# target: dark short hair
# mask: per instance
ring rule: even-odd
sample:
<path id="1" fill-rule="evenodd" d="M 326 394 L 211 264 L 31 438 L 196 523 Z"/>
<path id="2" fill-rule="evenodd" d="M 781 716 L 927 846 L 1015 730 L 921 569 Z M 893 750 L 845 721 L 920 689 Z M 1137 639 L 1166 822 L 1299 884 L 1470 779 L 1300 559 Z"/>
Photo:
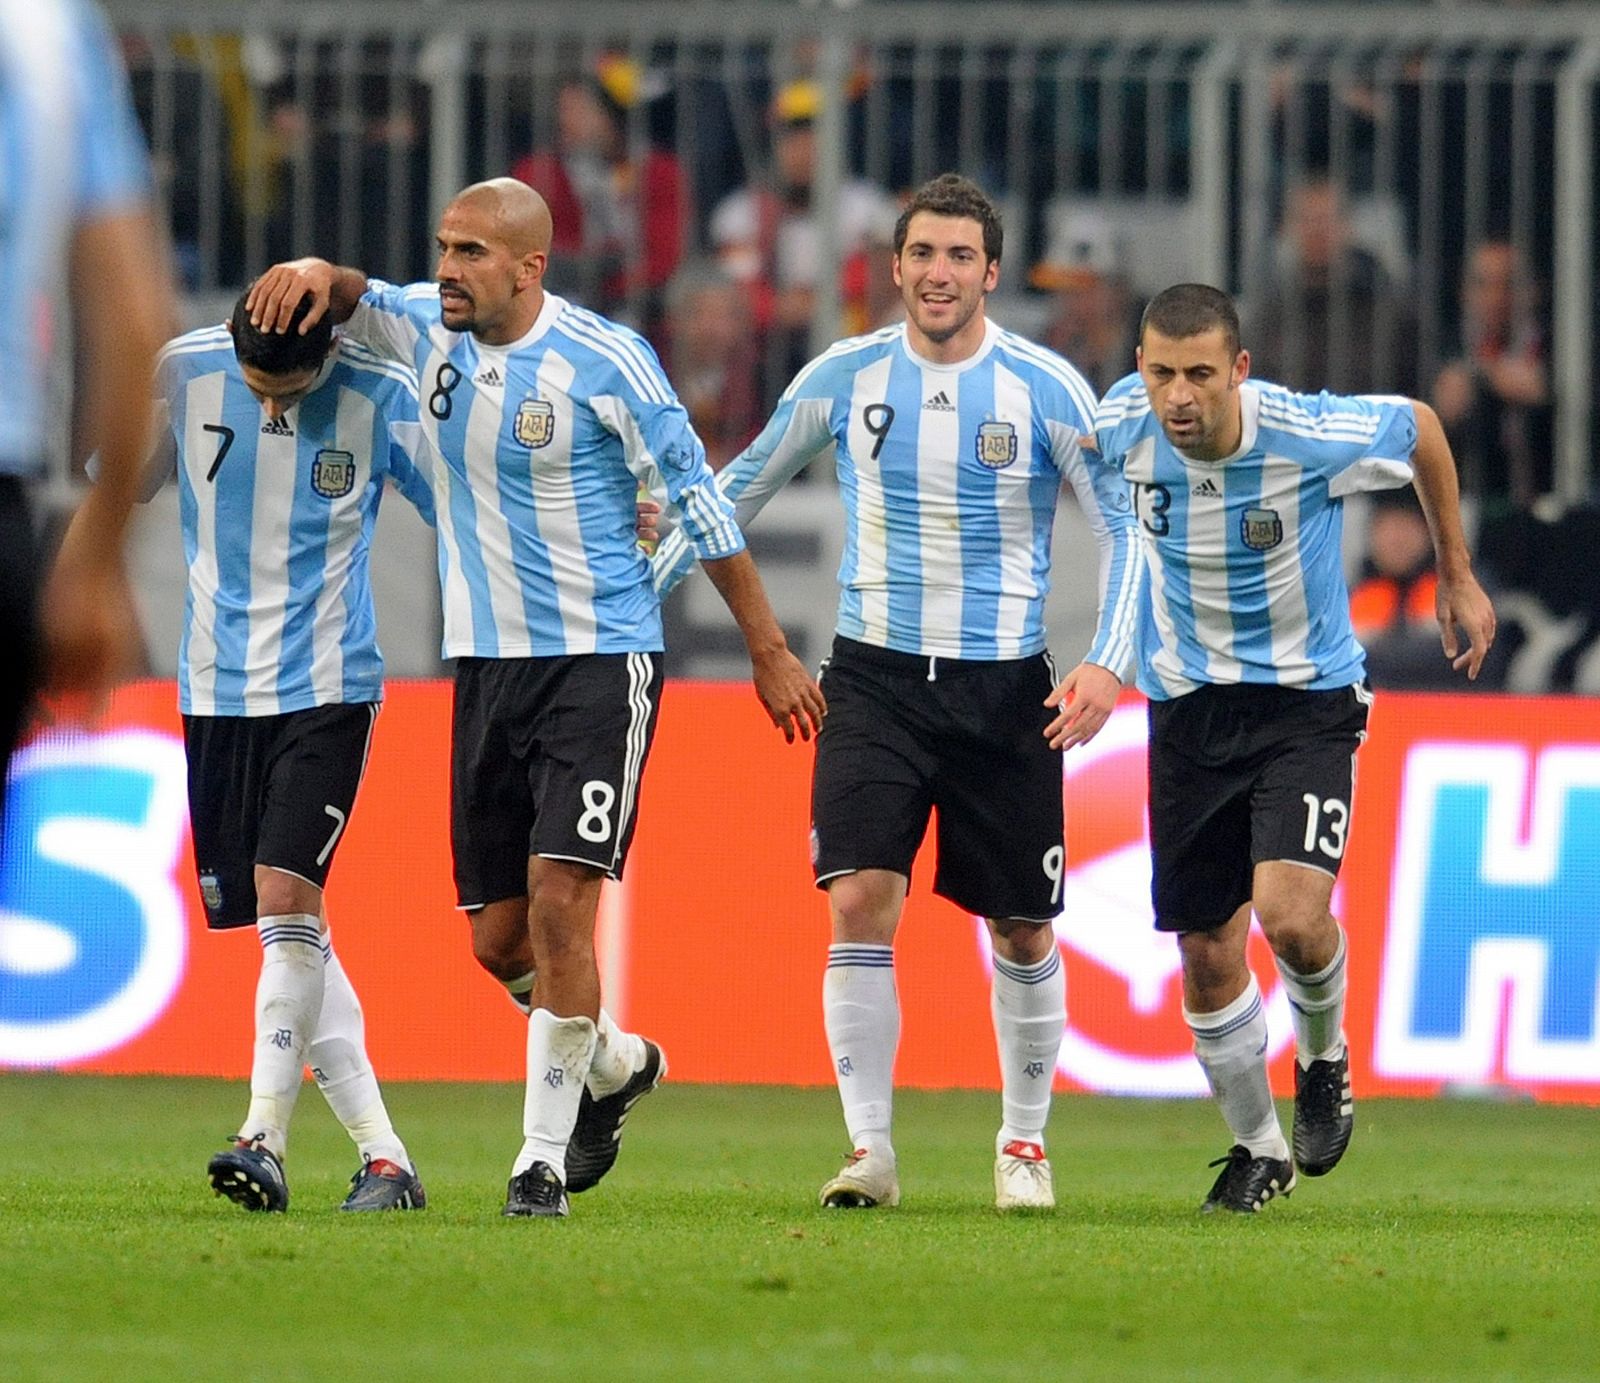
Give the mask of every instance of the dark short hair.
<path id="1" fill-rule="evenodd" d="M 977 184 L 956 173 L 944 173 L 935 177 L 918 188 L 896 222 L 893 238 L 893 251 L 897 258 L 904 248 L 910 221 L 915 214 L 922 212 L 943 216 L 973 219 L 981 225 L 984 254 L 990 262 L 1000 261 L 1003 242 L 1002 218 L 998 210 Z"/>
<path id="2" fill-rule="evenodd" d="M 332 338 L 332 317 L 325 313 L 304 336 L 299 333 L 299 326 L 312 302 L 309 294 L 301 299 L 284 333 L 265 331 L 252 325 L 246 308 L 247 290 L 235 303 L 230 320 L 236 354 L 240 363 L 269 374 L 289 374 L 320 367 L 328 353 Z"/>
<path id="3" fill-rule="evenodd" d="M 1241 330 L 1237 308 L 1229 295 L 1213 286 L 1196 283 L 1185 283 L 1172 286 L 1157 294 L 1146 307 L 1140 321 L 1139 340 L 1142 345 L 1147 330 L 1152 328 L 1165 336 L 1175 339 L 1184 339 L 1215 329 L 1222 331 L 1231 357 L 1237 355 L 1241 347 Z"/>

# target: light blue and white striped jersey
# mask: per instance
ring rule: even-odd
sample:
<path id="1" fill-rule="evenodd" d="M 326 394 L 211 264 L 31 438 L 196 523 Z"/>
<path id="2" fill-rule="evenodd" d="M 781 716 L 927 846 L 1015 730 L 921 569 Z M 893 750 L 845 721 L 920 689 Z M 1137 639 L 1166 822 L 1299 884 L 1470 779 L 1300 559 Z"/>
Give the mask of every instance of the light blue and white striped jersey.
<path id="1" fill-rule="evenodd" d="M 799 372 L 760 436 L 718 475 L 744 523 L 804 464 L 832 446 L 846 521 L 837 630 L 849 639 L 919 655 L 984 660 L 1032 656 L 1046 647 L 1043 611 L 1049 580 L 1052 526 L 1063 477 L 1070 481 L 1101 545 L 1100 588 L 1106 619 L 1088 658 L 1123 674 L 1132 661 L 1138 590 L 1128 488 L 1113 471 L 1086 467 L 1078 440 L 1091 426 L 1096 399 L 1083 377 L 1064 359 L 989 322 L 980 349 L 965 361 L 940 366 L 913 353 L 902 324 L 838 343 Z M 662 542 L 655 559 L 658 588 L 667 592 L 691 569 L 693 556 L 675 533 Z"/>
<path id="2" fill-rule="evenodd" d="M 660 651 L 663 646 L 659 602 L 635 531 L 638 486 L 663 487 L 702 558 L 728 557 L 745 548 L 731 508 L 717 489 L 702 446 L 649 345 L 634 332 L 549 294 L 527 335 L 507 346 L 493 346 L 443 327 L 436 283 L 398 288 L 373 280 L 345 330 L 377 352 L 414 370 L 419 381 L 420 423 L 410 433 L 435 482 L 445 656 L 514 657 Z"/>
<path id="3" fill-rule="evenodd" d="M 1393 396 L 1306 395 L 1257 380 L 1241 385 L 1243 434 L 1238 452 L 1217 462 L 1195 461 L 1175 450 L 1163 433 L 1138 374 L 1114 384 L 1102 403 L 1094 424 L 1103 461 L 1120 470 L 1132 486 L 1150 576 L 1143 600 L 1139 686 L 1149 697 L 1168 700 L 1206 683 L 1269 683 L 1320 691 L 1351 685 L 1364 675 L 1364 653 L 1353 634 L 1341 553 L 1343 496 L 1359 491 L 1398 487 L 1409 482 L 1417 431 L 1410 400 Z"/>
<path id="4" fill-rule="evenodd" d="M 188 715 L 270 716 L 320 705 L 377 701 L 383 693 L 369 570 L 369 545 L 386 477 L 432 522 L 430 487 L 390 431 L 416 418 L 416 397 L 409 373 L 342 340 L 308 393 L 274 421 L 246 386 L 227 327 L 212 327 L 177 338 L 157 358 L 157 390 L 168 411 L 168 461 L 176 461 L 183 539 L 189 577 L 179 661 L 180 707 Z"/>
<path id="5" fill-rule="evenodd" d="M 0 305 L 0 474 L 32 475 L 43 461 L 50 397 L 47 375 L 57 336 L 67 326 L 63 303 L 69 251 L 75 229 L 100 217 L 147 205 L 151 191 L 148 159 L 130 100 L 125 74 L 99 12 L 75 0 L 0 0 Z M 90 303 L 85 311 L 109 310 Z"/>

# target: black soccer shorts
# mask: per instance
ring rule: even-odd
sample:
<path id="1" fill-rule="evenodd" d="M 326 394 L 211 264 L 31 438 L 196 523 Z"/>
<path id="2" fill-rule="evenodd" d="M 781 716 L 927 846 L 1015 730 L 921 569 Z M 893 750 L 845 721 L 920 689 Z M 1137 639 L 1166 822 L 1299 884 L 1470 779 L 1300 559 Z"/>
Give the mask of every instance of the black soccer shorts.
<path id="1" fill-rule="evenodd" d="M 1371 692 L 1364 684 L 1320 692 L 1258 684 L 1204 686 L 1181 697 L 1149 704 L 1149 806 L 1153 863 L 1152 888 L 1156 928 L 1171 931 L 1211 930 L 1223 924 L 1252 897 L 1255 864 L 1288 860 L 1336 877 L 1349 839 L 1356 750 L 1365 737 Z"/>
<path id="2" fill-rule="evenodd" d="M 323 888 L 348 822 L 367 761 L 378 703 L 326 705 L 272 716 L 184 716 L 190 809 L 196 869 L 210 928 L 219 930 L 254 924 L 258 912 L 253 870 L 259 865 L 275 868 Z"/>
<path id="3" fill-rule="evenodd" d="M 1057 679 L 1047 654 L 1005 661 L 958 660 L 905 654 L 839 637 L 822 675 L 829 709 L 817 746 L 812 793 L 813 866 L 818 887 L 843 874 L 882 868 L 910 878 L 913 862 L 934 811 L 938 812 L 935 891 L 969 912 L 989 917 L 1049 921 L 1059 913 L 1064 863 L 1062 757 L 1042 735 L 1053 714 L 1042 703 Z"/>
<path id="4" fill-rule="evenodd" d="M 506 659 L 462 658 L 457 664 L 452 715 L 452 846 L 458 905 L 467 909 L 528 893 L 528 860 L 533 855 L 591 865 L 610 878 L 620 879 L 634 830 L 638 792 L 655 731 L 663 677 L 660 653 L 625 653 Z"/>
<path id="5" fill-rule="evenodd" d="M 0 662 L 0 786 L 3 782 L 7 763 L 21 735 L 42 671 L 38 623 L 39 567 L 37 543 L 24 481 L 9 475 L 0 477 L 0 648 L 5 650 Z"/>

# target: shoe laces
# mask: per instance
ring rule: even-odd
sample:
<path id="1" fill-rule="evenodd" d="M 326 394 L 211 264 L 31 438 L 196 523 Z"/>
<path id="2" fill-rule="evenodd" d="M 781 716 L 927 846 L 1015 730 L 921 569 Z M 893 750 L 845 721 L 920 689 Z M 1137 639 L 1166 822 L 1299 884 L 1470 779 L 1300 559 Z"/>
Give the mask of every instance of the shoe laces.
<path id="1" fill-rule="evenodd" d="M 363 1167 L 351 1179 L 353 1185 L 372 1177 L 388 1180 L 400 1181 L 405 1179 L 407 1175 L 405 1169 L 391 1159 L 383 1158 L 374 1158 L 369 1155 L 364 1155 Z"/>
<path id="2" fill-rule="evenodd" d="M 248 1136 L 233 1134 L 228 1135 L 229 1142 L 235 1149 L 259 1154 L 275 1164 L 281 1164 L 281 1160 L 266 1143 L 262 1132 Z"/>
<path id="3" fill-rule="evenodd" d="M 1334 1108 L 1342 1104 L 1346 1082 L 1339 1062 L 1315 1061 L 1301 1072 L 1301 1096 L 1309 1104 Z"/>
<path id="4" fill-rule="evenodd" d="M 1207 1166 L 1224 1168 L 1213 1187 L 1208 1199 L 1234 1206 L 1247 1206 L 1253 1209 L 1261 1203 L 1264 1191 L 1271 1179 L 1271 1159 L 1255 1157 L 1245 1145 L 1235 1144 L 1223 1157 L 1213 1160 Z"/>
<path id="5" fill-rule="evenodd" d="M 535 1204 L 553 1206 L 559 1203 L 564 1190 L 561 1182 L 545 1164 L 537 1164 L 517 1177 L 519 1193 L 524 1194 Z"/>
<path id="6" fill-rule="evenodd" d="M 1223 1156 L 1208 1163 L 1208 1167 L 1228 1166 L 1230 1172 L 1235 1165 L 1242 1164 L 1246 1166 L 1253 1160 L 1249 1150 L 1242 1145 L 1236 1144 Z"/>

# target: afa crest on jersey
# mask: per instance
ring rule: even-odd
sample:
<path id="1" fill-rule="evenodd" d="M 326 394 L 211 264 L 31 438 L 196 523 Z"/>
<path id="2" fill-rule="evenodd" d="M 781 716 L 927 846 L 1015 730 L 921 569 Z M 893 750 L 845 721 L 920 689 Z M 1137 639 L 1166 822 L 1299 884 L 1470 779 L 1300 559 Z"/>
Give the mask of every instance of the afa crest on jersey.
<path id="1" fill-rule="evenodd" d="M 1267 551 L 1282 543 L 1284 534 L 1283 523 L 1276 510 L 1253 508 L 1245 511 L 1241 517 L 1241 536 L 1245 546 L 1258 551 Z"/>
<path id="2" fill-rule="evenodd" d="M 549 401 L 526 397 L 519 406 L 513 422 L 513 436 L 518 443 L 531 449 L 542 448 L 550 443 L 554 435 L 554 407 Z"/>
<path id="3" fill-rule="evenodd" d="M 980 424 L 976 439 L 976 459 L 987 468 L 998 470 L 1010 465 L 1016 460 L 1018 452 L 1016 429 L 1012 423 L 1001 421 L 988 421 Z"/>
<path id="4" fill-rule="evenodd" d="M 314 491 L 323 498 L 336 499 L 349 494 L 354 486 L 356 467 L 354 455 L 348 451 L 332 449 L 321 449 L 315 454 L 311 469 L 311 484 Z"/>

